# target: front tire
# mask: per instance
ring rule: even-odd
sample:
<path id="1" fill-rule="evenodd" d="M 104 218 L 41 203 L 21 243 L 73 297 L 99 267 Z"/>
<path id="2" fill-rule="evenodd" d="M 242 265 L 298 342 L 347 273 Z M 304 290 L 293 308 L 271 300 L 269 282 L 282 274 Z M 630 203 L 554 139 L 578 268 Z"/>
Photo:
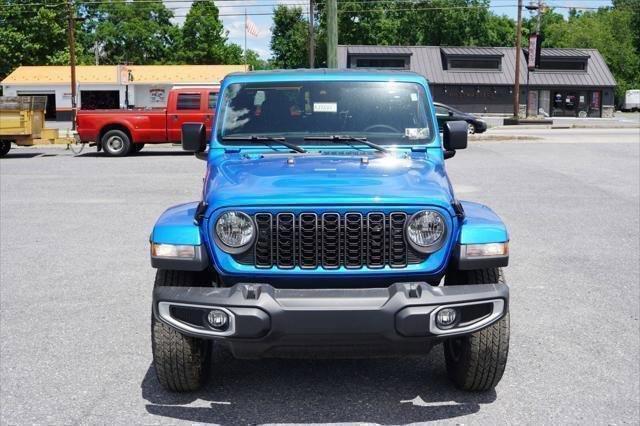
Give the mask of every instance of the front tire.
<path id="1" fill-rule="evenodd" d="M 468 134 L 474 134 L 476 133 L 476 129 L 474 125 L 472 123 L 468 123 Z"/>
<path id="2" fill-rule="evenodd" d="M 101 146 L 107 155 L 115 157 L 120 157 L 128 155 L 132 148 L 132 144 L 128 134 L 121 130 L 114 129 L 106 132 L 101 140 Z"/>
<path id="3" fill-rule="evenodd" d="M 507 363 L 510 332 L 509 313 L 507 312 L 503 318 L 487 327 L 470 335 L 450 338 L 444 343 L 444 352 L 447 371 L 450 380 L 459 388 L 466 391 L 486 391 L 494 388 L 502 378 Z M 445 285 L 506 283 L 500 267 L 481 270 L 467 271 L 455 271 L 448 274 L 445 280 Z"/>
<path id="4" fill-rule="evenodd" d="M 184 335 L 173 328 L 158 320 L 152 313 L 151 329 L 153 360 L 157 378 L 162 387 L 170 391 L 179 392 L 186 392 L 198 390 L 206 381 L 211 355 L 211 349 L 212 343 L 208 340 L 196 338 Z M 179 286 L 183 287 L 202 286 L 211 286 L 212 282 L 205 271 L 201 272 L 158 270 L 156 275 L 155 286 Z"/>
<path id="5" fill-rule="evenodd" d="M 2 157 L 4 156 L 10 151 L 11 147 L 11 141 L 7 140 L 0 140 L 0 157 Z"/>

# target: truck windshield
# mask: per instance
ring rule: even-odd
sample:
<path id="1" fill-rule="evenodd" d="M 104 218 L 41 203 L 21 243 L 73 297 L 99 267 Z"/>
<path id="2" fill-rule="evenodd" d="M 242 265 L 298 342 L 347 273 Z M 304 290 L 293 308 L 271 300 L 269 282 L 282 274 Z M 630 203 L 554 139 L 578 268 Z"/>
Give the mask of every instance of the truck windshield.
<path id="1" fill-rule="evenodd" d="M 407 145 L 428 143 L 434 135 L 429 108 L 424 88 L 417 83 L 393 82 L 314 81 L 310 82 L 243 83 L 230 84 L 225 90 L 218 117 L 218 140 L 224 145 L 242 145 L 241 136 L 262 136 L 285 137 L 287 141 L 302 145 L 335 144 L 335 137 L 362 138 L 379 145 Z"/>

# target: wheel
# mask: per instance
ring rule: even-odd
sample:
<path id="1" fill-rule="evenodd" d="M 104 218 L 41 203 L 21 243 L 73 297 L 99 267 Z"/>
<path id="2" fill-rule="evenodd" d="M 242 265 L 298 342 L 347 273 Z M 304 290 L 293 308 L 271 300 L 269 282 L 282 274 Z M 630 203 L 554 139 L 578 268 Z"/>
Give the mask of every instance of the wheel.
<path id="1" fill-rule="evenodd" d="M 7 140 L 1 140 L 0 143 L 0 157 L 4 156 L 10 151 L 11 147 L 11 141 Z"/>
<path id="2" fill-rule="evenodd" d="M 510 328 L 508 311 L 503 318 L 487 327 L 470 335 L 450 338 L 444 343 L 444 352 L 447 371 L 449 378 L 458 388 L 468 391 L 486 391 L 494 388 L 502 378 L 506 366 L 508 355 Z M 445 285 L 504 283 L 505 279 L 500 268 L 469 271 L 456 271 L 449 280 L 448 284 L 445 277 Z"/>
<path id="3" fill-rule="evenodd" d="M 471 123 L 469 123 L 468 126 L 468 134 L 475 134 L 476 130 L 474 125 Z"/>
<path id="4" fill-rule="evenodd" d="M 103 150 L 110 156 L 125 156 L 129 154 L 132 146 L 129 136 L 121 130 L 114 129 L 106 132 L 102 138 L 101 143 Z"/>
<path id="5" fill-rule="evenodd" d="M 131 153 L 136 153 L 141 151 L 145 145 L 146 144 L 140 143 L 134 143 L 133 145 L 132 143 Z"/>
<path id="6" fill-rule="evenodd" d="M 211 356 L 212 341 L 191 337 L 182 334 L 173 328 L 156 319 L 152 313 L 151 330 L 153 361 L 157 378 L 162 387 L 170 391 L 179 392 L 195 391 L 203 385 L 206 379 Z M 183 287 L 198 286 L 212 286 L 211 278 L 205 272 L 158 270 L 156 275 L 155 286 L 179 286 Z"/>

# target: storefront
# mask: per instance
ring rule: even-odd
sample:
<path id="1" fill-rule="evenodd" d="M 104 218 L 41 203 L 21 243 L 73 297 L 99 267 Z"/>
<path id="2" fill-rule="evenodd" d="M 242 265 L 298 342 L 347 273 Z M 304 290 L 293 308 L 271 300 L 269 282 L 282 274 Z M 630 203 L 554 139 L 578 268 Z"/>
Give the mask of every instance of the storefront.
<path id="1" fill-rule="evenodd" d="M 172 87 L 218 84 L 228 73 L 244 71 L 248 68 L 244 65 L 118 65 L 84 66 L 76 66 L 77 96 L 77 107 L 84 109 L 151 108 L 165 108 L 167 100 L 167 95 Z M 46 119 L 50 120 L 67 121 L 72 118 L 72 99 L 69 66 L 20 66 L 0 83 L 5 96 L 40 95 L 47 96 Z"/>
<path id="2" fill-rule="evenodd" d="M 612 117 L 614 110 L 614 90 L 616 83 L 602 56 L 596 49 L 546 48 L 541 49 L 539 67 L 527 71 L 527 50 L 502 47 L 406 46 L 383 46 L 349 45 L 338 47 L 338 65 L 343 68 L 406 69 L 424 75 L 429 81 L 434 100 L 471 113 L 509 115 L 513 113 L 513 102 L 515 86 L 515 62 L 519 53 L 521 65 L 519 81 L 520 85 L 520 116 L 553 117 Z"/>
<path id="3" fill-rule="evenodd" d="M 527 115 L 532 116 L 555 117 L 577 117 L 582 118 L 602 116 L 602 90 L 577 90 L 570 88 L 553 88 L 549 89 L 529 89 L 527 99 Z"/>

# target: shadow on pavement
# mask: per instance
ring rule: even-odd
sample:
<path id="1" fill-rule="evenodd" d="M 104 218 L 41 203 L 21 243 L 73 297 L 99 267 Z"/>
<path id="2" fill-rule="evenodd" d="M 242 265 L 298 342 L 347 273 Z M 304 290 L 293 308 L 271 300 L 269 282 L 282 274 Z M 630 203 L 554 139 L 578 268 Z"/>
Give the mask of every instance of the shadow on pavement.
<path id="1" fill-rule="evenodd" d="M 44 154 L 41 152 L 32 152 L 28 153 L 14 152 L 9 152 L 3 157 L 2 158 L 1 156 L 2 160 L 9 159 L 18 159 L 31 158 L 39 156 L 41 156 Z"/>
<path id="2" fill-rule="evenodd" d="M 80 158 L 85 157 L 89 158 L 93 157 L 110 158 L 120 159 L 121 158 L 149 157 L 164 156 L 194 156 L 194 154 L 192 153 L 180 150 L 163 150 L 153 151 L 143 151 L 136 153 L 130 154 L 124 157 L 111 157 L 103 152 L 86 152 L 75 155 L 76 158 Z"/>
<path id="3" fill-rule="evenodd" d="M 210 373 L 209 384 L 202 391 L 185 394 L 170 393 L 162 389 L 156 379 L 154 368 L 150 366 L 141 384 L 142 396 L 148 402 L 146 408 L 149 414 L 194 422 L 229 424 L 358 422 L 369 422 L 383 424 L 396 424 L 442 420 L 468 415 L 479 411 L 482 404 L 490 403 L 496 400 L 495 390 L 485 393 L 468 393 L 457 390 L 447 379 L 441 349 L 438 345 L 429 356 L 352 360 L 295 360 L 289 359 L 237 360 L 227 354 L 218 355 Z"/>

